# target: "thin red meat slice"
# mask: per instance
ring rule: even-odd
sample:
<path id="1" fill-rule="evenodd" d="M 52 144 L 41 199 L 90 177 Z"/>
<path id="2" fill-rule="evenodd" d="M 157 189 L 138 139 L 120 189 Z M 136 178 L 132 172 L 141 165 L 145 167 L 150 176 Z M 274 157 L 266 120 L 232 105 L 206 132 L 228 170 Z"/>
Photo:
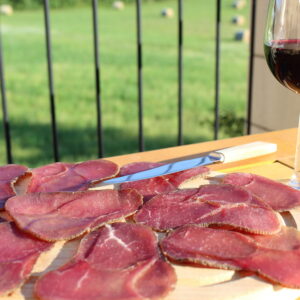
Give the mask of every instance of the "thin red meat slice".
<path id="1" fill-rule="evenodd" d="M 80 163 L 63 163 L 59 162 L 43 166 L 32 170 L 32 177 L 27 188 L 27 193 L 46 192 L 71 191 L 85 190 L 94 184 L 106 179 L 116 176 L 119 170 L 118 166 L 114 163 L 107 160 L 100 159 L 96 160 L 92 160 Z"/>
<path id="2" fill-rule="evenodd" d="M 210 184 L 201 186 L 199 191 L 195 197 L 202 201 L 205 201 L 221 203 L 222 201 L 227 204 L 230 203 L 234 204 L 235 203 L 249 204 L 249 205 L 261 207 L 270 208 L 270 206 L 260 199 L 251 193 L 250 193 L 244 189 L 234 186 L 227 184 Z"/>
<path id="3" fill-rule="evenodd" d="M 41 239 L 48 241 L 67 240 L 71 239 L 96 228 L 108 222 L 114 221 L 130 215 L 134 213 L 142 203 L 142 197 L 136 190 L 125 190 L 121 191 L 109 190 L 94 190 L 92 191 L 68 192 L 46 193 L 35 193 L 18 196 L 9 199 L 5 206 L 7 211 L 21 229 L 30 233 Z"/>
<path id="4" fill-rule="evenodd" d="M 53 245 L 50 243 L 38 240 L 22 232 L 11 222 L 0 223 L 0 295 L 4 295 L 8 294 L 23 284 L 24 282 L 30 275 L 34 265 L 41 252 L 48 250 Z"/>
<path id="5" fill-rule="evenodd" d="M 1 166 L 0 169 L 0 181 L 8 181 L 14 180 L 23 175 L 28 171 L 28 168 L 26 166 L 14 164 L 8 164 L 10 165 Z"/>
<path id="6" fill-rule="evenodd" d="M 267 236 L 253 235 L 249 236 L 258 244 L 258 250 L 256 254 L 243 259 L 238 262 L 241 267 L 244 268 L 250 269 L 257 272 L 262 276 L 276 283 L 278 283 L 291 288 L 300 288 L 300 232 L 294 228 L 283 226 L 280 232 L 274 235 Z"/>
<path id="7" fill-rule="evenodd" d="M 249 237 L 253 239 L 256 243 L 265 248 L 276 250 L 291 251 L 299 251 L 300 254 L 300 232 L 296 229 L 292 227 L 290 227 L 282 226 L 282 227 L 279 233 L 272 235 L 249 235 Z"/>
<path id="8" fill-rule="evenodd" d="M 198 176 L 203 176 L 209 173 L 209 168 L 201 166 L 195 168 L 171 174 L 148 179 L 131 182 L 124 183 L 120 185 L 120 189 L 134 188 L 140 192 L 144 197 L 144 201 L 147 201 L 155 195 L 172 191 L 177 190 L 181 184 Z M 133 163 L 121 167 L 120 172 L 120 176 L 131 174 L 137 172 L 142 171 L 163 165 L 163 163 L 141 162 Z"/>
<path id="9" fill-rule="evenodd" d="M 14 184 L 18 179 L 19 178 L 24 175 L 28 172 L 28 168 L 27 167 L 22 165 L 11 164 L 9 165 L 1 166 L 0 169 L 0 210 L 4 209 L 4 205 L 7 199 L 15 195 L 16 195 L 15 189 L 14 188 Z"/>
<path id="10" fill-rule="evenodd" d="M 172 290 L 176 281 L 176 276 L 173 268 L 161 258 L 158 250 L 156 237 L 149 228 L 137 224 L 121 223 L 116 223 L 104 227 L 87 235 L 81 242 L 77 254 L 72 258 L 70 262 L 58 269 L 50 272 L 46 274 L 38 280 L 35 286 L 35 293 L 38 298 L 42 300 L 66 300 L 70 299 L 74 300 L 85 299 L 110 300 L 121 299 L 125 300 L 152 299 L 157 299 L 166 296 L 169 291 Z"/>
<path id="11" fill-rule="evenodd" d="M 173 261 L 184 263 L 191 263 L 226 269 L 233 269 L 238 270 L 242 268 L 231 259 L 247 257 L 257 251 L 257 244 L 249 237 L 237 232 L 221 229 L 215 229 L 204 227 L 197 225 L 186 225 L 171 232 L 168 236 L 161 240 L 160 244 L 163 254 Z"/>
<path id="12" fill-rule="evenodd" d="M 221 205 L 219 209 L 215 209 L 208 215 L 200 217 L 202 218 L 196 224 L 211 225 L 219 225 L 224 226 L 244 232 L 254 233 L 258 234 L 267 235 L 278 233 L 280 231 L 281 225 L 279 220 L 275 213 L 270 209 L 252 206 L 244 204 L 233 204 L 229 205 Z"/>
<path id="13" fill-rule="evenodd" d="M 300 205 L 300 191 L 299 191 L 279 182 L 257 175 L 249 173 L 232 173 L 227 175 L 223 178 L 223 182 L 229 184 L 241 187 L 252 193 L 271 206 L 274 210 L 279 211 L 286 211 L 296 207 Z"/>
<path id="14" fill-rule="evenodd" d="M 275 283 L 291 288 L 300 288 L 300 256 L 298 252 L 292 251 L 269 250 L 262 248 L 260 248 L 255 255 L 250 256 L 237 261 L 237 262 L 241 268 L 256 272 L 263 277 Z"/>
<path id="15" fill-rule="evenodd" d="M 239 269 L 246 270 L 258 273 L 262 277 L 290 288 L 300 288 L 300 263 L 299 240 L 299 234 L 293 230 L 285 228 L 277 235 L 252 238 L 253 237 L 236 232 L 220 229 L 205 228 L 197 225 L 187 225 L 174 231 L 161 241 L 160 245 L 163 253 L 173 261 L 206 265 L 221 268 Z M 288 245 L 280 245 L 285 242 Z"/>
<path id="16" fill-rule="evenodd" d="M 150 169 L 164 165 L 164 163 L 152 162 L 133 162 L 135 163 L 130 163 L 125 165 L 120 168 L 120 172 L 119 175 L 122 176 L 129 175 L 138 172 Z"/>
<path id="17" fill-rule="evenodd" d="M 201 224 L 205 225 L 212 224 L 227 226 L 248 232 L 264 234 L 273 234 L 280 231 L 281 224 L 275 212 L 264 203 L 260 206 L 261 202 L 257 198 L 246 191 L 240 188 L 227 185 L 204 185 L 197 189 L 189 189 L 172 192 L 155 196 L 150 200 L 138 211 L 134 217 L 134 221 L 150 226 L 157 231 L 164 231 L 184 225 L 189 224 Z"/>

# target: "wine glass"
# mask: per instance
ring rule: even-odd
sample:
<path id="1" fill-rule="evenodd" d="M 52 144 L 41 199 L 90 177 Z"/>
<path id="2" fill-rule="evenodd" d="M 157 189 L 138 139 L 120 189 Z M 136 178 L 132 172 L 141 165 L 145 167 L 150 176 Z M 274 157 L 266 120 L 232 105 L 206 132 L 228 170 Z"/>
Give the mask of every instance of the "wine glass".
<path id="1" fill-rule="evenodd" d="M 296 93 L 300 94 L 300 0 L 270 0 L 267 23 L 265 33 L 264 47 L 266 60 L 269 67 L 276 79 L 283 85 L 290 90 Z M 298 133 L 297 137 L 295 158 L 294 173 L 291 178 L 290 185 L 300 190 L 300 119 L 299 117 Z"/>

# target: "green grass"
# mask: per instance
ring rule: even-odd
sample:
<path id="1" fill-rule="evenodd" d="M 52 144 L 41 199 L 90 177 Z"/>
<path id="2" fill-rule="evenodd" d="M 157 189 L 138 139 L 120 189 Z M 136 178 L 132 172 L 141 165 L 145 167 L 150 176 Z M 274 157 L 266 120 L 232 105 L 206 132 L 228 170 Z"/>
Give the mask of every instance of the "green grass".
<path id="1" fill-rule="evenodd" d="M 12 17 L 1 17 L 8 105 L 10 119 L 14 162 L 26 164 L 33 167 L 52 161 L 52 144 L 45 53 L 45 47 L 42 10 L 16 12 Z M 62 161 L 77 161 L 97 158 L 96 117 L 92 26 L 91 9 L 87 7 L 51 11 L 51 23 L 53 47 L 54 72 L 59 150 Z M 105 156 L 110 156 L 138 151 L 138 122 L 137 97 L 135 5 L 126 5 L 126 10 L 118 12 L 106 6 L 102 6 L 100 1 L 99 19 L 100 23 L 102 104 L 105 151 Z M 144 129 L 146 150 L 174 146 L 177 142 L 177 18 L 165 19 L 160 16 L 161 8 L 172 7 L 177 13 L 177 1 L 171 1 L 148 2 L 143 5 L 143 65 L 144 87 Z M 184 11 L 184 143 L 192 143 L 213 139 L 212 127 L 214 102 L 215 1 L 186 0 Z M 222 14 L 221 100 L 220 109 L 222 115 L 229 113 L 234 117 L 241 118 L 245 116 L 247 88 L 248 44 L 234 41 L 233 37 L 237 27 L 230 22 L 234 14 L 242 14 L 248 19 L 249 7 L 237 12 L 231 6 L 232 0 L 224 0 Z M 6 163 L 4 137 L 1 131 L 0 144 L 1 164 Z M 234 135 L 221 131 L 221 138 Z"/>

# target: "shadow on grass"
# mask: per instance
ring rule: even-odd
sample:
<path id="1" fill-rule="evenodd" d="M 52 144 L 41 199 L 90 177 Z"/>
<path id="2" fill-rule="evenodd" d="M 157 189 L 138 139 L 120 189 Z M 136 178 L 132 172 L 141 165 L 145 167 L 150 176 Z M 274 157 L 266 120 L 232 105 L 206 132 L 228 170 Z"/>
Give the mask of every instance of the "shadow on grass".
<path id="1" fill-rule="evenodd" d="M 30 167 L 34 167 L 53 162 L 53 152 L 51 128 L 48 124 L 31 124 L 19 122 L 11 122 L 11 131 L 12 145 L 13 163 L 24 164 Z M 92 127 L 82 128 L 78 126 L 70 128 L 61 125 L 58 130 L 58 134 L 60 161 L 71 162 L 81 161 L 91 159 L 96 159 L 98 156 L 98 146 L 96 128 Z M 138 152 L 138 132 L 124 131 L 120 128 L 113 128 L 109 127 L 104 129 L 103 141 L 104 143 L 104 157 L 112 156 L 131 153 Z M 177 142 L 177 136 L 173 136 L 163 134 L 153 137 L 149 137 L 145 136 L 145 146 L 146 150 L 150 150 L 175 146 Z M 1 131 L 1 164 L 6 164 L 6 157 L 3 133 Z M 188 139 L 185 143 L 191 143 L 200 142 L 205 140 L 205 136 L 197 136 L 197 140 Z"/>

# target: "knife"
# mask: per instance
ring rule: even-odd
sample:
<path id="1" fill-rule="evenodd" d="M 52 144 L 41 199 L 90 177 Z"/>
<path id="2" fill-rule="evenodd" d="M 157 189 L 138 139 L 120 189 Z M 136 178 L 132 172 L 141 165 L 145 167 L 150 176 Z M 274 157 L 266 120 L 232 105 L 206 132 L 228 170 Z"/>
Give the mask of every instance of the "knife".
<path id="1" fill-rule="evenodd" d="M 277 145 L 272 143 L 258 141 L 250 143 L 218 150 L 209 153 L 208 155 L 186 160 L 178 161 L 170 163 L 157 167 L 143 171 L 132 174 L 114 178 L 112 179 L 106 180 L 100 183 L 101 186 L 105 185 L 136 181 L 155 177 L 170 174 L 189 169 L 201 166 L 218 163 L 225 163 L 232 162 L 264 155 L 273 153 L 277 151 Z"/>

